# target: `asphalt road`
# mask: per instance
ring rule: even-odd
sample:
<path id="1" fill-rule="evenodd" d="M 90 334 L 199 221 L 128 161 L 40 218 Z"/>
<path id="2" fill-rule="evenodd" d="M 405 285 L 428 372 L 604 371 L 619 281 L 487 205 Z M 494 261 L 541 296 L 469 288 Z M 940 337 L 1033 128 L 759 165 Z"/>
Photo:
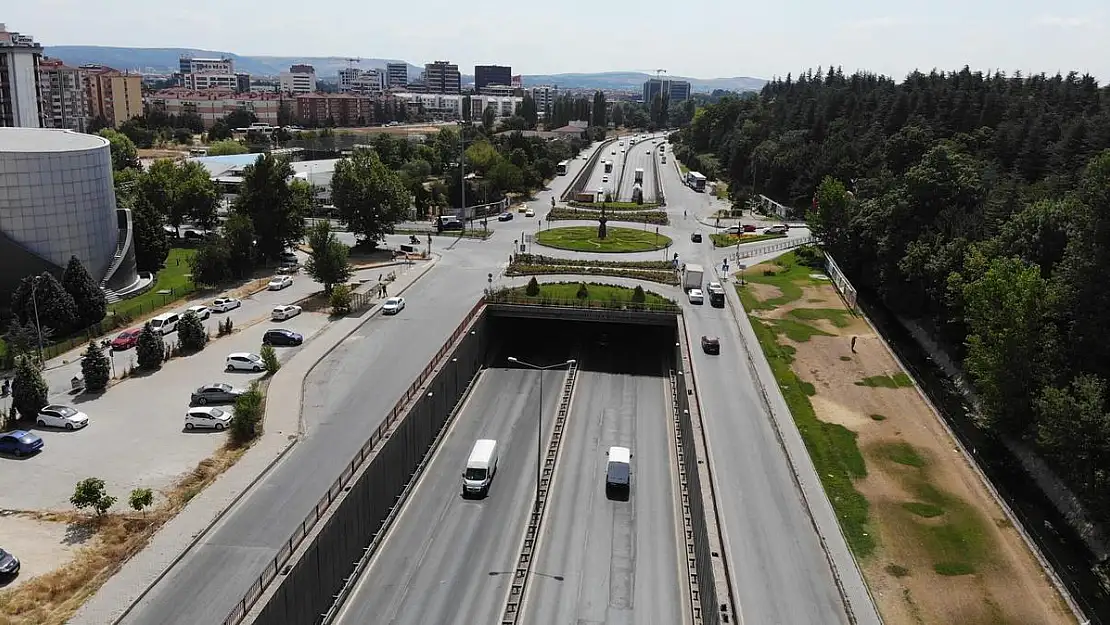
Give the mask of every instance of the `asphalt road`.
<path id="1" fill-rule="evenodd" d="M 503 610 L 534 493 L 535 481 L 540 372 L 518 369 L 486 369 L 470 395 L 383 544 L 363 574 L 334 621 L 338 625 L 376 623 L 401 625 L 497 623 Z M 479 500 L 461 498 L 461 474 L 475 439 L 490 438 L 499 441 L 499 466 L 487 498 Z M 545 448 L 550 436 L 565 371 L 544 371 L 543 415 Z"/>
<path id="2" fill-rule="evenodd" d="M 658 143 L 653 145 L 650 140 L 654 137 L 650 137 L 632 146 L 626 157 L 625 166 L 626 172 L 621 184 L 619 195 L 619 201 L 632 201 L 635 178 L 634 171 L 639 168 L 643 170 L 643 184 L 644 202 L 656 201 L 655 182 L 652 167 L 652 160 L 658 157 Z"/>
<path id="3" fill-rule="evenodd" d="M 536 560 L 521 622 L 537 625 L 572 625 L 578 623 L 622 623 L 641 625 L 681 625 L 690 615 L 683 570 L 679 570 L 685 554 L 680 555 L 676 479 L 672 471 L 677 462 L 669 444 L 668 413 L 669 398 L 665 393 L 664 378 L 580 371 Z M 609 500 L 605 494 L 606 450 L 615 444 L 632 449 L 632 487 L 628 501 Z"/>

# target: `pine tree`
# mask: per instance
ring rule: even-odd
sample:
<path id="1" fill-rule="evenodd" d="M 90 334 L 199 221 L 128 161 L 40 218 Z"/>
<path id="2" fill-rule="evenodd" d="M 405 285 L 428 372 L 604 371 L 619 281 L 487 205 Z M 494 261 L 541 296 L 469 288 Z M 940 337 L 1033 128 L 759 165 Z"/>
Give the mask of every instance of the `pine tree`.
<path id="1" fill-rule="evenodd" d="M 34 420 L 40 410 L 48 404 L 48 387 L 39 370 L 28 357 L 18 359 L 12 386 L 12 406 L 18 411 L 21 418 L 27 420 Z"/>
<path id="2" fill-rule="evenodd" d="M 100 392 L 106 388 L 110 377 L 110 364 L 108 358 L 94 341 L 90 341 L 81 362 L 82 373 L 86 390 L 90 392 Z"/>
<path id="3" fill-rule="evenodd" d="M 140 334 L 136 348 L 136 354 L 139 367 L 145 369 L 157 369 L 162 363 L 165 357 L 165 349 L 160 335 L 154 331 L 149 323 L 144 325 Z"/>
<path id="4" fill-rule="evenodd" d="M 178 338 L 182 348 L 192 351 L 198 351 L 203 349 L 208 339 L 207 332 L 200 318 L 194 312 L 190 311 L 183 315 L 178 325 Z"/>
<path id="5" fill-rule="evenodd" d="M 55 276 L 45 271 L 42 275 L 24 278 L 13 297 L 12 306 L 14 314 L 25 323 L 35 324 L 37 311 L 37 324 L 44 328 L 50 328 L 54 333 L 64 334 L 74 327 L 77 316 L 77 309 L 73 298 L 62 286 Z"/>
<path id="6" fill-rule="evenodd" d="M 107 313 L 107 304 L 104 292 L 94 281 L 81 262 L 76 256 L 71 256 L 62 277 L 62 285 L 65 290 L 74 300 L 78 327 L 87 327 L 100 322 Z"/>

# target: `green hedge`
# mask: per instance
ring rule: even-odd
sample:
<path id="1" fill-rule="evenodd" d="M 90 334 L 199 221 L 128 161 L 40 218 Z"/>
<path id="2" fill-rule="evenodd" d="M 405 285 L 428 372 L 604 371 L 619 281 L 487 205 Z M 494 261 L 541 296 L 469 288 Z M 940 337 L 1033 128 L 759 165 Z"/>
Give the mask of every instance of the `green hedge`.
<path id="1" fill-rule="evenodd" d="M 611 213 L 607 213 L 606 217 L 612 222 L 627 222 L 644 223 L 656 225 L 669 225 L 669 220 L 666 211 L 615 211 Z M 546 217 L 547 221 L 570 220 L 588 220 L 600 218 L 600 212 L 591 210 L 580 210 L 557 208 L 550 211 Z"/>

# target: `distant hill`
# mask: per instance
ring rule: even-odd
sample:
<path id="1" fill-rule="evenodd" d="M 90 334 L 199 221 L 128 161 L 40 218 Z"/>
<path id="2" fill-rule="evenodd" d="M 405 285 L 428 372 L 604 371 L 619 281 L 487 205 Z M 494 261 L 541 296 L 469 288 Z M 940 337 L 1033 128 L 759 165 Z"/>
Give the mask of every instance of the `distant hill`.
<path id="1" fill-rule="evenodd" d="M 200 57 L 233 58 L 237 70 L 256 75 L 276 76 L 293 64 L 302 63 L 313 65 L 321 80 L 335 80 L 338 71 L 351 65 L 346 57 L 331 57 L 248 56 L 219 51 L 181 48 L 137 48 L 94 46 L 63 46 L 47 46 L 44 51 L 48 56 L 60 59 L 71 65 L 79 65 L 89 63 L 103 64 L 122 70 L 131 70 L 146 73 L 170 73 L 178 70 L 180 57 L 184 54 Z M 525 85 L 551 84 L 566 89 L 639 89 L 652 75 L 641 72 L 572 73 L 523 76 Z M 759 91 L 767 81 L 750 77 L 738 77 L 705 79 L 670 76 L 673 80 L 689 80 L 693 91 L 709 92 L 715 89 L 739 91 Z M 389 62 L 401 62 L 393 59 L 361 58 L 355 66 L 365 69 L 382 68 Z M 424 69 L 409 63 L 409 77 L 414 80 Z M 463 82 L 473 81 L 473 75 L 463 74 Z"/>

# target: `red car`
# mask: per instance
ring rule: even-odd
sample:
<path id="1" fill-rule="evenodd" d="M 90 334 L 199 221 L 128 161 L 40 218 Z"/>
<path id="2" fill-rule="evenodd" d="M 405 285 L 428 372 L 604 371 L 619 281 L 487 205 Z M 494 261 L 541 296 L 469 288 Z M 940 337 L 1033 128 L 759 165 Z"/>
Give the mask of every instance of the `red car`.
<path id="1" fill-rule="evenodd" d="M 138 340 L 140 333 L 140 329 L 129 329 L 119 334 L 116 338 L 111 341 L 111 348 L 114 350 L 125 350 L 133 347 L 137 345 Z"/>

